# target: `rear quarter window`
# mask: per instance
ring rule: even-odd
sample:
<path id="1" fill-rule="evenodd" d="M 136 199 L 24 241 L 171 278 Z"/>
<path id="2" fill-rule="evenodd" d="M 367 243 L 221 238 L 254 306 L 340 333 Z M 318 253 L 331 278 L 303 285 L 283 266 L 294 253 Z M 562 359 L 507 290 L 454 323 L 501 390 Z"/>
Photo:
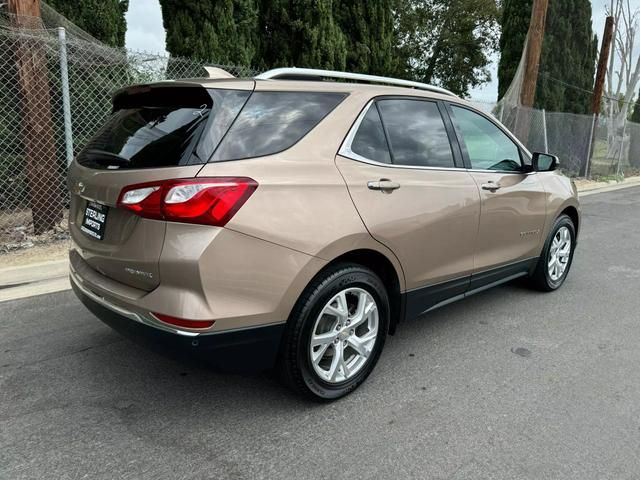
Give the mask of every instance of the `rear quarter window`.
<path id="1" fill-rule="evenodd" d="M 382 163 L 391 163 L 391 159 L 384 131 L 377 106 L 372 104 L 363 119 L 355 136 L 351 145 L 351 150 L 362 157 Z"/>
<path id="2" fill-rule="evenodd" d="M 314 92 L 254 92 L 249 99 L 213 155 L 212 161 L 235 160 L 274 154 L 290 148 L 306 135 L 347 96 L 342 93 Z"/>

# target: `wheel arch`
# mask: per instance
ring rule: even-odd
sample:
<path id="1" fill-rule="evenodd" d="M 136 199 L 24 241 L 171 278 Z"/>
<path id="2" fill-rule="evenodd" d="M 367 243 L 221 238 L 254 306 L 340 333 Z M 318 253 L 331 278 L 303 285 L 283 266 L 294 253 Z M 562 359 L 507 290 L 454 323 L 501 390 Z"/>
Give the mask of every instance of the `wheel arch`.
<path id="1" fill-rule="evenodd" d="M 574 225 L 575 229 L 576 237 L 577 237 L 579 229 L 580 223 L 580 216 L 577 208 L 573 205 L 569 205 L 562 210 L 558 216 L 564 214 L 568 216 L 572 221 Z"/>
<path id="2" fill-rule="evenodd" d="M 348 251 L 337 257 L 328 263 L 327 267 L 340 263 L 355 263 L 370 269 L 379 276 L 386 288 L 390 304 L 390 316 L 389 333 L 394 335 L 397 324 L 403 318 L 404 312 L 403 297 L 401 293 L 401 280 L 395 266 L 388 257 L 378 251 L 365 248 Z"/>
<path id="3" fill-rule="evenodd" d="M 361 246 L 363 247 L 340 251 L 329 260 L 324 262 L 320 268 L 316 268 L 304 274 L 303 278 L 293 284 L 289 295 L 286 308 L 289 313 L 288 318 L 305 290 L 316 278 L 328 269 L 339 263 L 354 263 L 370 269 L 380 277 L 386 289 L 389 296 L 391 311 L 389 333 L 393 334 L 397 325 L 404 316 L 404 275 L 397 259 L 391 258 L 386 254 L 375 248 L 370 248 L 370 244 Z"/>

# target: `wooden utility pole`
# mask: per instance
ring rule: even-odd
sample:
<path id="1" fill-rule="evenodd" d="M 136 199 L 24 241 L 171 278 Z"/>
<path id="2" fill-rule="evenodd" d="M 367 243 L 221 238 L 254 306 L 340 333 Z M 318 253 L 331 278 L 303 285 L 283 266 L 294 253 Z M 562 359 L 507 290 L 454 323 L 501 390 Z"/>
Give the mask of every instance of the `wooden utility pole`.
<path id="1" fill-rule="evenodd" d="M 16 44 L 13 49 L 21 99 L 20 121 L 21 123 L 23 150 L 25 154 L 25 169 L 27 174 L 30 196 L 30 203 L 35 234 L 39 234 L 51 229 L 62 219 L 62 204 L 61 185 L 57 161 L 52 117 L 46 53 L 43 47 L 44 37 L 38 37 L 32 30 L 29 35 L 16 35 Z M 40 0 L 8 0 L 7 6 L 9 13 L 13 15 L 15 25 L 20 30 L 30 30 L 41 28 L 40 17 Z"/>
<path id="2" fill-rule="evenodd" d="M 542 46 L 544 35 L 547 9 L 549 0 L 533 0 L 530 24 L 527 37 L 525 69 L 523 81 L 521 89 L 520 102 L 524 107 L 532 107 L 534 102 Z"/>
<path id="3" fill-rule="evenodd" d="M 606 18 L 606 19 L 602 43 L 600 51 L 592 101 L 592 112 L 598 116 L 600 112 L 601 102 L 609 57 L 611 44 L 613 35 L 614 17 L 610 16 Z"/>

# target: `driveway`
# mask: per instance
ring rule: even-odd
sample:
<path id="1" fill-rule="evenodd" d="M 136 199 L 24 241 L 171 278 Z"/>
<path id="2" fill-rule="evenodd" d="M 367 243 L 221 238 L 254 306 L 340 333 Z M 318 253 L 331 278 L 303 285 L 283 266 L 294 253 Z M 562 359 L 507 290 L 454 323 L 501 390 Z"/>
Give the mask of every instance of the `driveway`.
<path id="1" fill-rule="evenodd" d="M 500 287 L 403 324 L 389 340 L 374 374 L 354 394 L 329 405 L 311 404 L 295 396 L 266 374 L 253 376 L 222 375 L 198 366 L 163 358 L 121 338 L 86 311 L 69 291 L 0 303 L 0 479 L 147 479 L 302 478 L 555 479 L 638 479 L 640 468 L 640 187 L 585 197 L 583 201 L 583 225 L 571 274 L 561 290 L 550 294 L 532 292 L 519 282 Z"/>

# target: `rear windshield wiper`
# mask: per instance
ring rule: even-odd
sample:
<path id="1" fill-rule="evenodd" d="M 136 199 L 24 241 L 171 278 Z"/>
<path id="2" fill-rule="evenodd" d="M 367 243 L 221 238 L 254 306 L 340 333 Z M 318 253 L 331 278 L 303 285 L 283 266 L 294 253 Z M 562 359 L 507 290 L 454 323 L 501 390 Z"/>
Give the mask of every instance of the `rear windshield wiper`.
<path id="1" fill-rule="evenodd" d="M 119 155 L 109 152 L 102 150 L 92 149 L 88 149 L 86 153 L 97 163 L 101 165 L 108 166 L 112 165 L 117 166 L 124 166 L 129 164 L 130 160 Z"/>

